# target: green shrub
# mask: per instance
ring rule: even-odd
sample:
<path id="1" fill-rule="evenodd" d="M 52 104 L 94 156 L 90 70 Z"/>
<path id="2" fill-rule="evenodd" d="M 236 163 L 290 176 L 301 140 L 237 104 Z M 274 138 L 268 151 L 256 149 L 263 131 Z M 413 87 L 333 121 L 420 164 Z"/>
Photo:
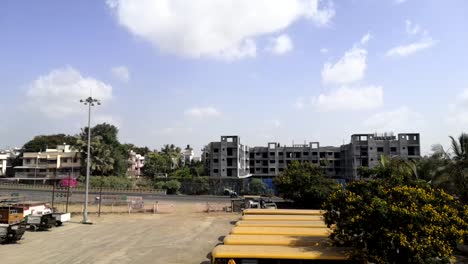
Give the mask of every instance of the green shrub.
<path id="1" fill-rule="evenodd" d="M 176 194 L 181 187 L 181 183 L 177 180 L 170 180 L 165 182 L 161 181 L 155 183 L 157 189 L 165 189 L 167 190 L 167 194 Z"/>
<path id="2" fill-rule="evenodd" d="M 334 230 L 330 237 L 336 244 L 355 248 L 354 256 L 358 259 L 364 259 L 376 263 L 449 263 L 449 259 L 457 242 L 461 242 L 468 229 L 468 207 L 463 207 L 451 196 L 440 190 L 435 190 L 427 185 L 418 184 L 418 186 L 390 184 L 379 179 L 367 182 L 359 181 L 348 184 L 346 190 L 339 190 L 332 194 L 325 204 L 325 221 L 328 226 L 334 226 Z"/>
<path id="3" fill-rule="evenodd" d="M 267 188 L 265 183 L 260 179 L 253 178 L 250 182 L 249 187 L 250 194 L 259 195 L 265 194 Z"/>

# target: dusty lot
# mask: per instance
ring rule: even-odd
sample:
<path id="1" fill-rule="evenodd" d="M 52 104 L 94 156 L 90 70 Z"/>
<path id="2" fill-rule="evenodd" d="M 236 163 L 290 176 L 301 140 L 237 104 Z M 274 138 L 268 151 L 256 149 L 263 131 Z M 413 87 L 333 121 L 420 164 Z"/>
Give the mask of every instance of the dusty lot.
<path id="1" fill-rule="evenodd" d="M 173 202 L 175 210 L 170 213 L 162 214 L 112 214 L 104 215 L 99 218 L 94 215 L 90 215 L 93 225 L 84 225 L 76 223 L 69 223 L 62 227 L 52 229 L 45 232 L 27 232 L 20 244 L 0 245 L 1 263 L 127 263 L 209 263 L 207 256 L 214 246 L 219 243 L 219 237 L 226 235 L 233 226 L 230 222 L 238 219 L 240 215 L 233 213 L 206 213 L 200 212 L 200 208 L 204 208 L 205 204 L 185 202 Z M 81 216 L 75 216 L 73 220 L 77 221 L 81 220 Z"/>

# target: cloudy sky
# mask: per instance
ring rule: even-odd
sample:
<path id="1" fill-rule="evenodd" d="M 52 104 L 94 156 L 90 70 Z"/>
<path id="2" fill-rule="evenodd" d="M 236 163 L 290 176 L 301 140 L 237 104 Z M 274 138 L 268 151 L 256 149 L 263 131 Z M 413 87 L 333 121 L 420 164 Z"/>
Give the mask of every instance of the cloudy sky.
<path id="1" fill-rule="evenodd" d="M 322 145 L 338 145 L 349 140 L 352 133 L 395 132 L 420 132 L 424 153 L 435 143 L 448 144 L 448 135 L 457 135 L 468 127 L 468 2 L 464 0 L 206 0 L 94 0 L 72 1 L 55 0 L 41 1 L 9 0 L 0 2 L 0 81 L 2 122 L 0 126 L 0 147 L 19 146 L 37 134 L 65 133 L 76 134 L 86 123 L 86 108 L 78 102 L 91 94 L 104 104 L 94 109 L 93 123 L 107 122 L 119 126 L 121 141 L 157 148 L 168 142 L 180 145 L 192 144 L 197 151 L 208 142 L 218 140 L 221 135 L 240 135 L 243 142 L 250 145 L 264 145 L 268 142 L 299 143 L 306 141 L 320 141 Z"/>

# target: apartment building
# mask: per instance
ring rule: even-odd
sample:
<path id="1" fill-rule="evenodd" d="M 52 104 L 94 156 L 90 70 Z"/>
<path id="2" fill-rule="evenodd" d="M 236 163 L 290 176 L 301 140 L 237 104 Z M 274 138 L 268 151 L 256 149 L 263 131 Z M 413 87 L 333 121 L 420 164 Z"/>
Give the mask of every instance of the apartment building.
<path id="1" fill-rule="evenodd" d="M 288 146 L 275 142 L 271 142 L 264 146 L 248 147 L 241 144 L 239 136 L 222 136 L 220 142 L 212 142 L 204 148 L 202 158 L 209 175 L 217 177 L 260 177 L 264 179 L 271 179 L 283 171 L 292 161 L 309 162 L 322 168 L 324 175 L 332 178 L 352 180 L 358 178 L 357 169 L 362 166 L 373 168 L 378 164 L 381 155 L 396 156 L 406 159 L 420 159 L 420 147 L 419 134 L 415 133 L 401 134 L 397 137 L 392 134 L 355 134 L 351 136 L 351 143 L 340 146 L 320 146 L 320 142 L 311 142 L 307 144 L 295 144 Z"/>
<path id="2" fill-rule="evenodd" d="M 356 179 L 360 177 L 357 173 L 357 168 L 362 166 L 372 168 L 378 165 L 382 155 L 393 157 L 399 157 L 406 160 L 415 160 L 421 158 L 420 147 L 420 135 L 417 133 L 403 133 L 396 136 L 392 133 L 386 133 L 382 134 L 352 134 L 350 144 L 344 145 L 341 147 L 343 158 L 345 172 L 344 175 L 351 179 Z"/>
<path id="3" fill-rule="evenodd" d="M 14 168 L 15 172 L 15 179 L 18 181 L 24 181 L 31 182 L 42 181 L 43 183 L 48 182 L 58 181 L 65 178 L 72 177 L 76 178 L 80 175 L 81 163 L 81 152 L 71 149 L 69 145 L 60 145 L 53 149 L 48 149 L 44 152 L 27 152 L 23 153 L 22 162 L 23 160 L 22 166 L 17 166 Z"/>
<path id="4" fill-rule="evenodd" d="M 0 177 L 4 177 L 6 175 L 8 159 L 9 159 L 9 155 L 5 153 L 0 153 Z"/>
<path id="5" fill-rule="evenodd" d="M 127 175 L 131 177 L 138 178 L 140 177 L 142 173 L 142 169 L 144 166 L 145 161 L 145 157 L 140 154 L 135 153 L 132 149 L 129 153 L 128 162 L 129 162 L 129 166 L 127 170 Z"/>
<path id="6" fill-rule="evenodd" d="M 240 144 L 240 136 L 222 136 L 221 141 L 209 143 L 203 150 L 202 158 L 205 164 L 205 167 L 210 176 L 217 177 L 249 177 L 249 150 L 247 146 Z"/>

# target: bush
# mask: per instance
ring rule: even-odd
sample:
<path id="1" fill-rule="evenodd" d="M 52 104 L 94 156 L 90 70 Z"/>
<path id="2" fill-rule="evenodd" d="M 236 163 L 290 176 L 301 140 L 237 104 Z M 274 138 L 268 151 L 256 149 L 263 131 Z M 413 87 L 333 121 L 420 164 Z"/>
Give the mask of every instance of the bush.
<path id="1" fill-rule="evenodd" d="M 267 189 L 266 185 L 261 179 L 257 179 L 255 178 L 250 181 L 249 188 L 250 193 L 256 195 L 261 195 L 266 193 L 266 189 Z"/>
<path id="2" fill-rule="evenodd" d="M 155 187 L 158 189 L 165 189 L 167 190 L 167 194 L 176 194 L 181 187 L 181 183 L 177 180 L 170 180 L 165 182 L 161 181 L 155 183 Z"/>
<path id="3" fill-rule="evenodd" d="M 468 206 L 464 208 L 449 195 L 440 190 L 434 190 L 430 186 L 418 184 L 418 186 L 390 184 L 380 179 L 367 182 L 360 181 L 349 184 L 346 190 L 339 190 L 332 194 L 325 204 L 325 221 L 328 226 L 334 226 L 334 230 L 330 237 L 337 245 L 350 246 L 355 249 L 354 257 L 358 259 L 365 259 L 371 262 L 380 263 L 449 263 L 449 259 L 457 242 L 461 241 L 468 229 Z"/>

